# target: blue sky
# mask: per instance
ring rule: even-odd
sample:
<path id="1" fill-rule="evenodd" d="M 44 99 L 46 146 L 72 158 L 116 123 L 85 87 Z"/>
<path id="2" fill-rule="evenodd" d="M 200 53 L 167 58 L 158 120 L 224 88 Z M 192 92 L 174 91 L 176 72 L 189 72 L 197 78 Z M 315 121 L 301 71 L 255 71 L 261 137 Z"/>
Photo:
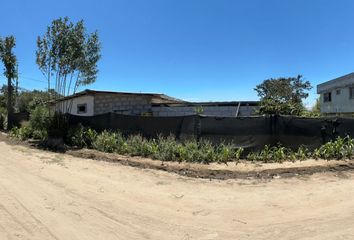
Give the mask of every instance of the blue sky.
<path id="1" fill-rule="evenodd" d="M 36 36 L 43 34 L 52 20 L 61 16 L 67 16 L 75 21 L 84 18 L 88 31 L 98 30 L 102 44 L 102 58 L 99 64 L 100 72 L 96 83 L 85 88 L 104 90 L 165 93 L 176 97 L 194 101 L 245 100 L 257 100 L 258 98 L 253 88 L 265 79 L 275 77 L 302 75 L 315 86 L 306 102 L 310 106 L 316 97 L 315 88 L 316 84 L 354 71 L 354 1 L 350 0 L 171 0 L 143 0 L 87 1 L 64 0 L 58 1 L 13 0 L 1 2 L 0 27 L 0 36 L 14 34 L 17 40 L 16 53 L 19 61 L 20 85 L 28 89 L 38 88 L 43 89 L 47 86 L 35 63 Z M 0 77 L 0 84 L 5 82 L 4 77 Z"/>

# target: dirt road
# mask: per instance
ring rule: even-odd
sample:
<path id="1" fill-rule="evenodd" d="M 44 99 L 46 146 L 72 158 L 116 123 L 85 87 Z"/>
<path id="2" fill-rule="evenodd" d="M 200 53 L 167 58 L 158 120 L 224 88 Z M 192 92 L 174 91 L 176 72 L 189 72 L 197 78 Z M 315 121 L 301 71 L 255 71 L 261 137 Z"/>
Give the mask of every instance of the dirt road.
<path id="1" fill-rule="evenodd" d="M 71 156 L 40 151 L 21 146 L 12 146 L 0 141 L 0 239 L 34 239 L 47 240 L 56 239 L 65 240 L 155 239 L 177 239 L 182 240 L 205 239 L 354 239 L 354 174 L 349 172 L 337 175 L 334 173 L 316 174 L 312 176 L 273 180 L 265 182 L 258 180 L 240 180 L 214 181 L 186 178 L 174 174 L 152 170 L 143 170 L 111 163 L 75 158 Z"/>

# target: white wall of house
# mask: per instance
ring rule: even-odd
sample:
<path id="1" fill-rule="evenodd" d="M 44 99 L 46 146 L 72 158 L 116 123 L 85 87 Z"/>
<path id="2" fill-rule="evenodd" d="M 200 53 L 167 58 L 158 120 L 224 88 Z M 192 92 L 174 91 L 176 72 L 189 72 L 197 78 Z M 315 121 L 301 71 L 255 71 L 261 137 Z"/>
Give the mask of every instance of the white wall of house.
<path id="1" fill-rule="evenodd" d="M 354 113 L 354 101 L 353 96 L 350 95 L 350 89 L 354 87 L 354 72 L 349 74 L 345 75 L 318 85 L 317 86 L 317 92 L 320 96 L 321 112 L 327 114 L 349 114 Z M 324 95 L 327 93 L 331 93 L 331 101 L 325 101 Z"/>
<path id="2" fill-rule="evenodd" d="M 58 105 L 59 104 L 63 104 L 61 105 L 63 106 L 58 108 L 63 109 L 65 110 L 61 112 L 69 113 L 73 115 L 84 116 L 93 116 L 94 114 L 94 96 L 86 95 L 85 96 L 81 96 L 73 98 L 68 100 L 62 101 L 60 103 L 57 103 L 57 107 Z M 84 104 L 86 107 L 86 111 L 84 112 L 79 112 L 78 109 L 79 106 L 83 106 Z M 70 106 L 71 103 L 71 108 L 66 107 L 66 106 Z"/>
<path id="3" fill-rule="evenodd" d="M 354 113 L 354 99 L 350 98 L 350 87 L 337 87 L 336 89 L 330 90 L 323 93 L 322 92 L 320 96 L 321 106 L 321 112 L 324 113 Z M 325 102 L 324 99 L 324 94 L 328 92 L 331 92 L 331 101 L 329 102 Z"/>

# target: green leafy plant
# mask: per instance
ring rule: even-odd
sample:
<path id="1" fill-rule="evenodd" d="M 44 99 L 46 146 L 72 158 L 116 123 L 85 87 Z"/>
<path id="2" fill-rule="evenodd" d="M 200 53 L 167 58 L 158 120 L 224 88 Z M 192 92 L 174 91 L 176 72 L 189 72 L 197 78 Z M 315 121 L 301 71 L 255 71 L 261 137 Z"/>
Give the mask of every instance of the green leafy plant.
<path id="1" fill-rule="evenodd" d="M 13 127 L 10 131 L 10 136 L 14 138 L 16 138 L 22 141 L 26 140 L 32 137 L 33 131 L 31 127 L 27 126 L 26 127 L 16 128 L 18 127 Z"/>
<path id="2" fill-rule="evenodd" d="M 40 106 L 35 107 L 33 111 L 30 114 L 30 118 L 29 123 L 30 121 L 30 125 L 34 130 L 43 131 L 47 131 L 47 130 L 49 126 L 50 120 L 48 108 L 42 105 L 38 105 Z"/>
<path id="3" fill-rule="evenodd" d="M 100 151 L 112 153 L 117 151 L 118 147 L 118 137 L 117 133 L 106 131 L 101 132 L 103 133 L 98 134 L 96 138 L 93 143 L 93 148 L 98 150 Z"/>
<path id="4" fill-rule="evenodd" d="M 255 90 L 260 98 L 260 102 L 259 111 L 260 114 L 273 114 L 296 115 L 301 115 L 305 111 L 305 107 L 303 105 L 302 100 L 308 98 L 308 91 L 312 88 L 309 81 L 305 81 L 301 75 L 295 77 L 283 78 L 285 77 L 277 78 L 273 78 L 265 80 L 260 84 L 256 86 Z"/>
<path id="5" fill-rule="evenodd" d="M 13 84 L 12 82 L 18 78 L 18 66 L 17 59 L 14 53 L 13 54 L 13 49 L 16 45 L 15 37 L 13 36 L 9 36 L 2 39 L 0 36 L 0 59 L 3 63 L 4 67 L 4 75 L 7 79 L 7 115 L 7 128 L 10 129 L 13 127 L 13 121 L 12 117 L 13 111 Z"/>
<path id="6" fill-rule="evenodd" d="M 317 158 L 330 159 L 337 159 L 350 158 L 353 156 L 354 150 L 354 141 L 352 138 L 348 137 L 338 137 L 333 141 L 331 141 L 326 143 L 319 148 L 315 150 L 314 149 L 313 157 L 317 159 Z"/>

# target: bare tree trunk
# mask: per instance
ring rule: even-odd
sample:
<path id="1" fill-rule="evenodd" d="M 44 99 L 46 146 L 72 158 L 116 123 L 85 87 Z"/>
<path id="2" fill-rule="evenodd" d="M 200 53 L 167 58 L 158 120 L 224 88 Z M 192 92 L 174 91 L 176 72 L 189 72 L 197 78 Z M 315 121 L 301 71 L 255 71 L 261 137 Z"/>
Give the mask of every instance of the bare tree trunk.
<path id="1" fill-rule="evenodd" d="M 10 130 L 13 126 L 13 114 L 12 97 L 12 82 L 10 77 L 8 77 L 8 91 L 7 108 L 7 123 L 8 121 L 7 129 Z"/>

